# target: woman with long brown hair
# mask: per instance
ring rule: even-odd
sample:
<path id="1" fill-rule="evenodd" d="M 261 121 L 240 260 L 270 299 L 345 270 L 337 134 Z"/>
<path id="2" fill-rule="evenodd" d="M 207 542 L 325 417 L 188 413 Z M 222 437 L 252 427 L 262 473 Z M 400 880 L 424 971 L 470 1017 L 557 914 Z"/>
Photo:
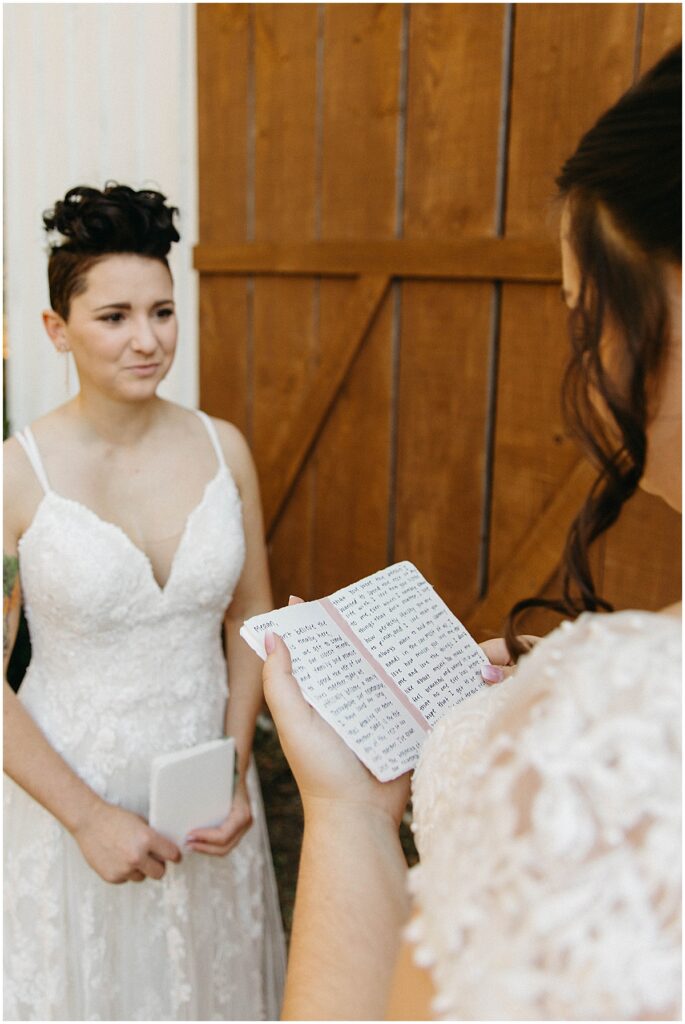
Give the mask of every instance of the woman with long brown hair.
<path id="1" fill-rule="evenodd" d="M 264 688 L 305 804 L 305 828 L 284 1012 L 286 1019 L 425 1019 L 593 1019 L 678 1018 L 680 994 L 680 742 L 681 608 L 597 614 L 611 609 L 595 590 L 588 561 L 588 547 L 614 520 L 639 485 L 681 509 L 681 48 L 668 54 L 589 129 L 559 176 L 564 297 L 570 308 L 571 359 L 564 383 L 564 404 L 571 425 L 600 469 L 599 479 L 571 531 L 565 555 L 564 595 L 552 605 L 571 618 L 530 649 L 515 631 L 518 614 L 537 599 L 515 606 L 506 638 L 515 674 L 500 686 L 484 689 L 443 717 L 427 740 L 413 780 L 414 819 L 421 862 L 409 875 L 414 914 L 401 947 L 400 934 L 411 905 L 397 828 L 408 797 L 408 778 L 379 784 L 303 699 L 290 671 L 289 653 L 279 637 L 268 637 Z"/>

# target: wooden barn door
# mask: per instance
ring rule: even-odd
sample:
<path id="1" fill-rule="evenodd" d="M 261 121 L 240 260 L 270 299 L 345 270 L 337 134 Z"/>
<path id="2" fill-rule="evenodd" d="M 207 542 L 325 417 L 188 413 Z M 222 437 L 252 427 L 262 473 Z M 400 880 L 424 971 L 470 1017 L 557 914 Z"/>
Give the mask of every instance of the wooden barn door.
<path id="1" fill-rule="evenodd" d="M 585 127 L 681 34 L 678 4 L 202 4 L 197 7 L 200 197 L 200 237 L 195 256 L 201 288 L 201 404 L 209 413 L 232 420 L 248 435 L 260 470 L 276 602 L 284 603 L 290 593 L 316 598 L 398 559 L 411 559 L 479 638 L 497 634 L 511 602 L 550 587 L 568 526 L 594 476 L 564 432 L 557 395 L 567 347 L 553 202 L 554 176 Z M 617 606 L 659 607 L 677 598 L 680 588 L 679 520 L 657 500 L 639 494 L 595 554 L 599 582 Z"/>

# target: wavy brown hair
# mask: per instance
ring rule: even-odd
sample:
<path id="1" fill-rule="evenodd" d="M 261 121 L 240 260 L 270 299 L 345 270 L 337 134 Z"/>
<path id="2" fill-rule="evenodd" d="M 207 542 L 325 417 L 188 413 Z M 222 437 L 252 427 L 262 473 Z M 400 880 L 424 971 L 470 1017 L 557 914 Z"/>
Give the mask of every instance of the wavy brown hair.
<path id="1" fill-rule="evenodd" d="M 596 592 L 589 561 L 589 548 L 616 520 L 639 484 L 645 465 L 649 416 L 671 330 L 663 263 L 681 264 L 682 147 L 681 45 L 670 51 L 583 136 L 574 154 L 566 161 L 557 180 L 559 196 L 566 203 L 569 219 L 569 242 L 580 272 L 579 295 L 568 317 L 571 351 L 562 386 L 562 409 L 569 430 L 599 469 L 599 475 L 569 532 L 562 559 L 562 596 L 557 599 L 530 598 L 518 602 L 509 613 L 504 637 L 514 660 L 528 649 L 517 637 L 519 615 L 530 608 L 545 608 L 573 618 L 584 611 L 613 611 L 612 606 Z M 621 345 L 619 381 L 607 371 L 600 348 L 608 327 Z M 598 413 L 598 399 L 604 415 Z"/>

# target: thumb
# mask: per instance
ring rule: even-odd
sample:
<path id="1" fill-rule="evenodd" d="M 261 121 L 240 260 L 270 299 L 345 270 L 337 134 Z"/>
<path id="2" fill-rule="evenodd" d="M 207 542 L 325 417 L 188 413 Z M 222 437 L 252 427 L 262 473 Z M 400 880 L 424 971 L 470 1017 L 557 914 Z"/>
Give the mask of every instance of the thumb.
<path id="1" fill-rule="evenodd" d="M 263 670 L 264 696 L 278 726 L 278 719 L 281 715 L 300 712 L 302 704 L 308 708 L 301 693 L 299 685 L 293 676 L 290 653 L 283 639 L 276 634 L 270 632 L 265 635 L 265 647 L 268 655 Z"/>
<path id="2" fill-rule="evenodd" d="M 153 830 L 153 838 L 149 848 L 150 853 L 165 861 L 177 862 L 181 860 L 181 852 L 175 844 L 160 833 Z"/>
<path id="3" fill-rule="evenodd" d="M 292 673 L 292 664 L 289 650 L 282 637 L 268 630 L 264 639 L 267 656 L 263 668 L 263 678 L 265 698 L 270 707 L 278 701 L 279 696 L 293 687 L 299 689 Z"/>
<path id="4" fill-rule="evenodd" d="M 290 653 L 283 639 L 277 634 L 269 630 L 265 633 L 264 642 L 267 658 L 265 664 L 265 668 L 272 672 L 281 672 L 292 673 L 292 666 Z"/>
<path id="5" fill-rule="evenodd" d="M 481 666 L 481 675 L 484 681 L 489 685 L 493 685 L 499 683 L 513 675 L 516 670 L 516 666 L 503 666 L 491 664 L 485 664 Z"/>

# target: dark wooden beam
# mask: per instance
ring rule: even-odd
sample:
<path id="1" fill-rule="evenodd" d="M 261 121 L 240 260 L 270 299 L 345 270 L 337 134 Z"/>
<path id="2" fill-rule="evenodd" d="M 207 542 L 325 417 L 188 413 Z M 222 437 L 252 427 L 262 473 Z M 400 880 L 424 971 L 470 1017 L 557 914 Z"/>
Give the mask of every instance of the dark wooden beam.
<path id="1" fill-rule="evenodd" d="M 194 251 L 194 267 L 203 274 L 338 276 L 355 276 L 369 274 L 408 278 L 558 282 L 561 276 L 558 246 L 551 241 L 529 238 L 505 238 L 473 237 L 451 242 L 432 240 L 336 241 L 295 243 L 259 242 L 231 245 L 199 244 Z"/>

